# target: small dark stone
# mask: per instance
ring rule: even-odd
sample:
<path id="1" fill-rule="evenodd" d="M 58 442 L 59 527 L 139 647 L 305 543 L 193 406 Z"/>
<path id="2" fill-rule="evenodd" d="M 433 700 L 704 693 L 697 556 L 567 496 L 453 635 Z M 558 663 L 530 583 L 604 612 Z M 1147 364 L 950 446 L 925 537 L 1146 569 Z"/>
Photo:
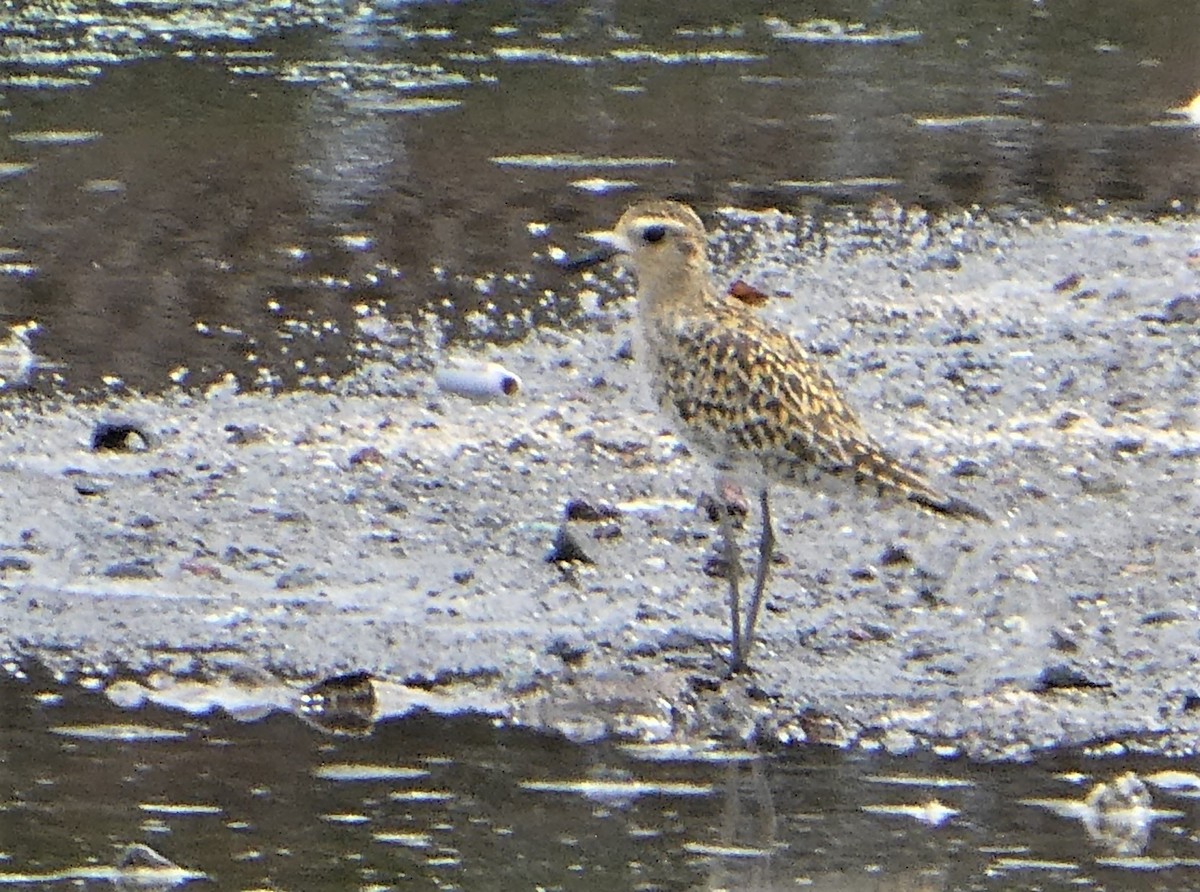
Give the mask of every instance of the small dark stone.
<path id="1" fill-rule="evenodd" d="M 110 578 L 137 579 L 152 579 L 160 577 L 151 560 L 143 558 L 139 558 L 131 561 L 120 562 L 110 565 L 103 570 L 103 575 Z"/>
<path id="2" fill-rule="evenodd" d="M 944 657 L 928 664 L 926 668 L 928 673 L 950 678 L 954 678 L 963 674 L 966 670 L 966 666 L 960 658 L 952 657 Z"/>
<path id="3" fill-rule="evenodd" d="M 546 558 L 546 562 L 550 563 L 573 562 L 588 564 L 594 564 L 593 560 L 588 556 L 576 539 L 565 526 L 560 526 L 556 534 L 551 551 Z"/>
<path id="4" fill-rule="evenodd" d="M 647 447 L 646 442 L 635 440 L 627 440 L 620 442 L 608 441 L 598 444 L 603 448 L 623 456 L 631 456 L 644 451 Z"/>
<path id="5" fill-rule="evenodd" d="M 1168 300 L 1165 306 L 1163 321 L 1174 324 L 1185 323 L 1195 323 L 1200 322 L 1200 294 L 1193 294 L 1189 295 L 1178 295 Z"/>
<path id="6" fill-rule="evenodd" d="M 1200 710 L 1200 695 L 1190 692 L 1185 695 L 1182 702 L 1181 707 L 1184 712 L 1191 712 Z"/>
<path id="7" fill-rule="evenodd" d="M 1139 391 L 1123 390 L 1111 395 L 1108 399 L 1108 404 L 1114 408 L 1130 411 L 1135 411 L 1141 409 L 1145 403 L 1145 395 Z"/>
<path id="8" fill-rule="evenodd" d="M 894 636 L 894 632 L 891 627 L 882 623 L 868 622 L 863 624 L 862 629 L 870 636 L 872 640 L 881 641 L 886 641 L 891 640 Z"/>
<path id="9" fill-rule="evenodd" d="M 29 571 L 33 565 L 25 558 L 13 555 L 0 556 L 0 573 L 11 570 L 18 571 Z"/>
<path id="10" fill-rule="evenodd" d="M 615 358 L 621 360 L 629 361 L 634 359 L 633 347 L 631 339 L 626 339 L 620 346 L 615 354 Z"/>
<path id="11" fill-rule="evenodd" d="M 506 451 L 511 454 L 523 451 L 532 447 L 534 443 L 532 436 L 527 433 L 522 433 L 509 441 L 506 445 Z"/>
<path id="12" fill-rule="evenodd" d="M 751 683 L 746 687 L 746 695 L 750 700 L 762 702 L 768 702 L 776 699 L 771 693 L 759 685 Z"/>
<path id="13" fill-rule="evenodd" d="M 724 681 L 720 676 L 710 674 L 698 675 L 695 674 L 688 677 L 688 683 L 692 690 L 696 692 L 716 692 L 720 690 Z"/>
<path id="14" fill-rule="evenodd" d="M 723 556 L 713 555 L 707 558 L 703 566 L 703 572 L 710 577 L 723 579 L 727 578 L 728 570 L 728 564 Z"/>
<path id="15" fill-rule="evenodd" d="M 548 655 L 559 657 L 566 665 L 576 665 L 582 662 L 590 649 L 584 644 L 572 644 L 562 637 L 558 637 L 551 641 L 544 652 Z"/>
<path id="16" fill-rule="evenodd" d="M 1144 438 L 1134 435 L 1122 435 L 1115 440 L 1112 447 L 1115 453 L 1138 453 L 1144 448 L 1145 442 Z"/>
<path id="17" fill-rule="evenodd" d="M 869 581 L 877 578 L 876 571 L 870 567 L 856 567 L 849 570 L 850 578 L 859 581 Z"/>
<path id="18" fill-rule="evenodd" d="M 91 451 L 135 451 L 135 441 L 131 440 L 135 435 L 140 441 L 140 446 L 136 448 L 138 452 L 150 448 L 150 437 L 142 428 L 135 424 L 126 422 L 98 422 L 93 431 L 91 441 Z"/>
<path id="19" fill-rule="evenodd" d="M 655 643 L 647 641 L 641 641 L 636 643 L 631 647 L 626 650 L 626 654 L 631 657 L 646 658 L 650 658 L 657 657 L 660 652 L 658 647 Z"/>
<path id="20" fill-rule="evenodd" d="M 1053 290 L 1060 293 L 1077 289 L 1084 279 L 1082 273 L 1073 273 L 1053 284 Z"/>
<path id="21" fill-rule="evenodd" d="M 1078 645 L 1074 637 L 1067 632 L 1055 628 L 1051 633 L 1052 644 L 1056 650 L 1065 653 L 1074 653 L 1078 651 Z"/>
<path id="22" fill-rule="evenodd" d="M 912 560 L 911 556 L 908 550 L 902 545 L 891 544 L 887 546 L 880 556 L 879 561 L 882 566 L 891 566 L 907 564 L 911 564 Z"/>
<path id="23" fill-rule="evenodd" d="M 285 590 L 304 588 L 314 585 L 316 581 L 316 575 L 308 568 L 302 566 L 295 569 L 281 574 L 276 578 L 275 585 L 276 589 Z"/>
<path id="24" fill-rule="evenodd" d="M 592 534 L 593 538 L 599 541 L 613 540 L 621 537 L 623 534 L 620 524 L 613 522 L 600 525 L 594 529 Z"/>
<path id="25" fill-rule="evenodd" d="M 853 641 L 889 641 L 894 635 L 893 629 L 883 624 L 868 622 L 846 632 L 848 636 Z"/>
<path id="26" fill-rule="evenodd" d="M 146 514 L 142 514 L 137 516 L 130 521 L 130 526 L 139 529 L 150 529 L 158 525 L 159 521 L 155 518 Z"/>
<path id="27" fill-rule="evenodd" d="M 1171 609 L 1162 609 L 1145 614 L 1139 621 L 1139 625 L 1163 625 L 1184 620 L 1185 616 L 1181 612 Z"/>
<path id="28" fill-rule="evenodd" d="M 926 257 L 919 267 L 922 271 L 936 271 L 940 270 L 953 271 L 961 268 L 961 259 L 954 253 L 949 250 L 932 253 Z"/>
<path id="29" fill-rule="evenodd" d="M 1073 410 L 1065 410 L 1057 416 L 1052 425 L 1056 430 L 1065 430 L 1070 428 L 1084 417 L 1082 414 Z"/>
<path id="30" fill-rule="evenodd" d="M 261 425 L 255 424 L 246 425 L 228 424 L 224 429 L 229 435 L 226 441 L 233 445 L 246 445 L 266 440 L 270 433 L 269 429 Z"/>
<path id="31" fill-rule="evenodd" d="M 986 472 L 984 467 L 980 462 L 970 459 L 960 459 L 949 472 L 951 476 L 956 478 L 971 477 L 980 477 L 985 476 Z"/>
<path id="32" fill-rule="evenodd" d="M 978 344 L 983 341 L 977 332 L 969 330 L 957 330 L 950 333 L 945 340 L 945 344 L 952 345 L 965 343 Z"/>
<path id="33" fill-rule="evenodd" d="M 80 495 L 85 496 L 96 496 L 105 494 L 110 488 L 111 484 L 92 477 L 88 475 L 78 475 L 73 481 L 74 490 Z"/>
<path id="34" fill-rule="evenodd" d="M 678 628 L 672 629 L 661 636 L 658 642 L 659 648 L 663 650 L 682 651 L 688 651 L 698 647 L 701 643 L 701 639 L 693 633 Z"/>
<path id="35" fill-rule="evenodd" d="M 464 585 L 473 580 L 475 575 L 473 570 L 469 568 L 458 570 L 451 575 L 454 582 L 460 585 Z"/>
<path id="36" fill-rule="evenodd" d="M 1093 689 L 1110 687 L 1110 683 L 1094 681 L 1078 670 L 1066 664 L 1058 664 L 1044 668 L 1034 687 L 1035 691 L 1041 693 L 1059 689 Z"/>
<path id="37" fill-rule="evenodd" d="M 565 510 L 565 516 L 568 521 L 597 522 L 603 520 L 610 520 L 621 517 L 621 511 L 614 506 L 603 503 L 595 505 L 582 499 L 571 499 L 567 504 Z"/>
<path id="38" fill-rule="evenodd" d="M 352 453 L 349 457 L 349 466 L 356 466 L 369 464 L 378 465 L 385 463 L 385 459 L 381 451 L 377 448 L 373 446 L 367 446 L 359 449 Z"/>
<path id="39" fill-rule="evenodd" d="M 909 650 L 904 657 L 906 661 L 921 663 L 929 661 L 944 654 L 944 648 L 939 647 L 935 647 L 927 643 L 918 643 Z"/>
<path id="40" fill-rule="evenodd" d="M 669 612 L 663 609 L 661 605 L 641 603 L 635 613 L 635 618 L 640 622 L 655 622 L 664 621 L 670 618 Z"/>

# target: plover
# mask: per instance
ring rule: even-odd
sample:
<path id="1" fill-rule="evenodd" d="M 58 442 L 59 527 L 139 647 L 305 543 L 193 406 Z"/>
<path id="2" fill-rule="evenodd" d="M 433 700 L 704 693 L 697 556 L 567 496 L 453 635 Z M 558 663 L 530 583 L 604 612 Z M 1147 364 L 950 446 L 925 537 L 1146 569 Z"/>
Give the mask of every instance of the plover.
<path id="1" fill-rule="evenodd" d="M 731 619 L 731 671 L 738 671 L 747 665 L 769 572 L 775 539 L 768 498 L 772 481 L 804 486 L 824 474 L 898 496 L 936 513 L 985 521 L 988 515 L 959 499 L 950 497 L 889 453 L 864 427 L 811 353 L 795 338 L 761 320 L 749 305 L 714 288 L 707 255 L 705 226 L 690 207 L 671 201 L 648 201 L 631 205 L 612 231 L 588 235 L 606 246 L 586 261 L 593 264 L 618 254 L 630 260 L 638 280 L 635 361 L 642 363 L 656 402 L 685 440 L 717 465 L 757 487 L 762 524 L 754 587 L 745 616 L 741 617 L 740 555 L 728 510 L 721 511 Z"/>

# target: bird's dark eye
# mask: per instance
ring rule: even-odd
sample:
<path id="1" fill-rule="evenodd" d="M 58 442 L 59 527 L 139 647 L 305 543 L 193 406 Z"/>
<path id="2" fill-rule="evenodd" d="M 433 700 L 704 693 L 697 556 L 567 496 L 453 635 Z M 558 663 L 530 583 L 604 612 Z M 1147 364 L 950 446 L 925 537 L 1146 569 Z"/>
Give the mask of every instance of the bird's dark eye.
<path id="1" fill-rule="evenodd" d="M 656 224 L 645 227 L 641 236 L 645 242 L 653 244 L 662 240 L 666 235 L 666 227 L 660 224 Z"/>

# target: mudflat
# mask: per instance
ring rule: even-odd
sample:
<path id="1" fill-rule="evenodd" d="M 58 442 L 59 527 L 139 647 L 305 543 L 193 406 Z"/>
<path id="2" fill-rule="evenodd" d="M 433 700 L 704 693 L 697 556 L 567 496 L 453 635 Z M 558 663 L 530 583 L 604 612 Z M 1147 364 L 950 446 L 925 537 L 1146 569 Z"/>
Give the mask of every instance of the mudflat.
<path id="1" fill-rule="evenodd" d="M 427 362 L 372 360 L 327 392 L 240 392 L 235 388 L 112 398 L 103 404 L 0 393 L 0 652 L 6 660 L 77 671 L 210 679 L 251 668 L 298 687 L 336 673 L 367 671 L 380 685 L 435 694 L 446 709 L 474 709 L 570 735 L 821 741 L 1017 758 L 1058 745 L 1103 744 L 1190 753 L 1200 739 L 1200 557 L 1200 381 L 1200 225 L 1194 220 L 1001 223 L 965 218 L 935 224 L 898 217 L 811 229 L 789 216 L 723 213 L 714 252 L 723 278 L 744 280 L 770 297 L 760 312 L 812 345 L 870 429 L 899 455 L 994 516 L 991 525 L 963 524 L 876 499 L 777 487 L 772 497 L 780 543 L 751 673 L 725 678 L 726 582 L 714 575 L 720 534 L 703 507 L 715 477 L 651 412 L 628 349 L 629 279 L 606 270 L 568 285 L 594 308 L 579 331 L 535 331 L 519 343 L 479 351 L 521 378 L 520 391 L 478 403 L 438 390 Z M 134 430 L 113 449 L 92 448 L 102 422 Z M 582 560 L 546 560 L 565 534 Z"/>

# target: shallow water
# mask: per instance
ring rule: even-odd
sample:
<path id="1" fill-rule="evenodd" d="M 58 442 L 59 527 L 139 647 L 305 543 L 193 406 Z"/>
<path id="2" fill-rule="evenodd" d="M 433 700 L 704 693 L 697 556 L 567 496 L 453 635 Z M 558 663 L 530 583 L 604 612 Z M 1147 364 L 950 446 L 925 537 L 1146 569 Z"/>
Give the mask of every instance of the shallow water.
<path id="1" fill-rule="evenodd" d="M 95 676 L 56 680 L 35 672 L 32 679 L 10 664 L 0 688 L 4 712 L 0 751 L 6 796 L 0 811 L 0 885 L 35 889 L 70 881 L 137 879 L 140 888 L 168 888 L 208 879 L 219 888 L 670 889 L 1147 889 L 1194 889 L 1200 858 L 1196 828 L 1198 777 L 1171 761 L 1063 753 L 1032 764 L 980 764 L 928 755 L 907 758 L 813 747 L 781 754 L 637 744 L 580 745 L 469 716 L 448 719 L 423 712 L 336 734 L 284 711 L 264 715 L 117 707 L 130 682 Z M 1132 784 L 1147 796 L 1139 808 L 1097 811 L 1099 784 Z M 130 846 L 147 846 L 165 860 L 133 879 L 113 867 Z"/>
<path id="2" fill-rule="evenodd" d="M 570 326 L 579 314 L 578 284 L 545 260 L 555 247 L 577 248 L 579 232 L 606 224 L 634 194 L 673 194 L 711 210 L 725 204 L 813 211 L 866 207 L 881 196 L 943 212 L 973 204 L 997 214 L 1191 212 L 1200 182 L 1200 142 L 1194 122 L 1170 113 L 1200 88 L 1200 6 L 1148 0 L 1132 15 L 1127 3 L 952 4 L 928 1 L 897 6 L 823 2 L 787 18 L 750 3 L 690 3 L 683 14 L 668 4 L 363 4 L 351 15 L 321 4 L 209 6 L 180 3 L 118 4 L 81 12 L 39 2 L 16 9 L 0 55 L 0 322 L 38 322 L 30 340 L 49 368 L 4 375 L 43 390 L 93 391 L 203 386 L 232 370 L 246 387 L 321 387 L 357 366 L 365 349 L 354 337 L 356 314 L 367 305 L 397 319 L 428 309 L 452 339 L 521 337 L 532 326 Z M 423 335 L 442 337 L 433 319 L 418 319 Z"/>
<path id="3" fill-rule="evenodd" d="M 865 21 L 857 4 L 826 3 L 780 22 L 752 4 L 688 4 L 687 20 L 667 20 L 669 4 L 399 4 L 346 16 L 316 4 L 274 11 L 248 3 L 230 11 L 165 3 L 111 5 L 83 15 L 27 4 L 15 12 L 0 61 L 0 323 L 37 321 L 30 341 L 49 366 L 28 375 L 34 394 L 201 386 L 231 371 L 247 386 L 321 388 L 371 352 L 355 328 L 366 306 L 387 319 L 414 318 L 413 339 L 508 340 L 536 327 L 570 327 L 580 315 L 579 285 L 548 261 L 555 247 L 576 248 L 578 232 L 606 224 L 633 195 L 673 193 L 701 206 L 775 206 L 822 215 L 864 210 L 883 196 L 944 212 L 975 203 L 994 216 L 1194 212 L 1200 147 L 1195 126 L 1166 112 L 1197 91 L 1198 12 L 1168 1 L 1109 3 L 879 5 Z M 1196 886 L 1195 784 L 1178 763 L 1064 753 L 1031 765 L 999 766 L 812 748 L 779 755 L 585 747 L 472 718 L 420 715 L 382 720 L 365 736 L 334 736 L 280 708 L 211 713 L 113 706 L 111 679 L 85 685 L 37 677 L 0 682 L 0 834 L 0 883 L 31 887 L 127 879 L 115 867 L 130 844 L 146 844 L 179 867 L 164 883 L 204 876 L 221 888 L 467 888 L 1182 889 Z M 1106 821 L 1083 801 L 1136 770 L 1153 802 Z"/>

